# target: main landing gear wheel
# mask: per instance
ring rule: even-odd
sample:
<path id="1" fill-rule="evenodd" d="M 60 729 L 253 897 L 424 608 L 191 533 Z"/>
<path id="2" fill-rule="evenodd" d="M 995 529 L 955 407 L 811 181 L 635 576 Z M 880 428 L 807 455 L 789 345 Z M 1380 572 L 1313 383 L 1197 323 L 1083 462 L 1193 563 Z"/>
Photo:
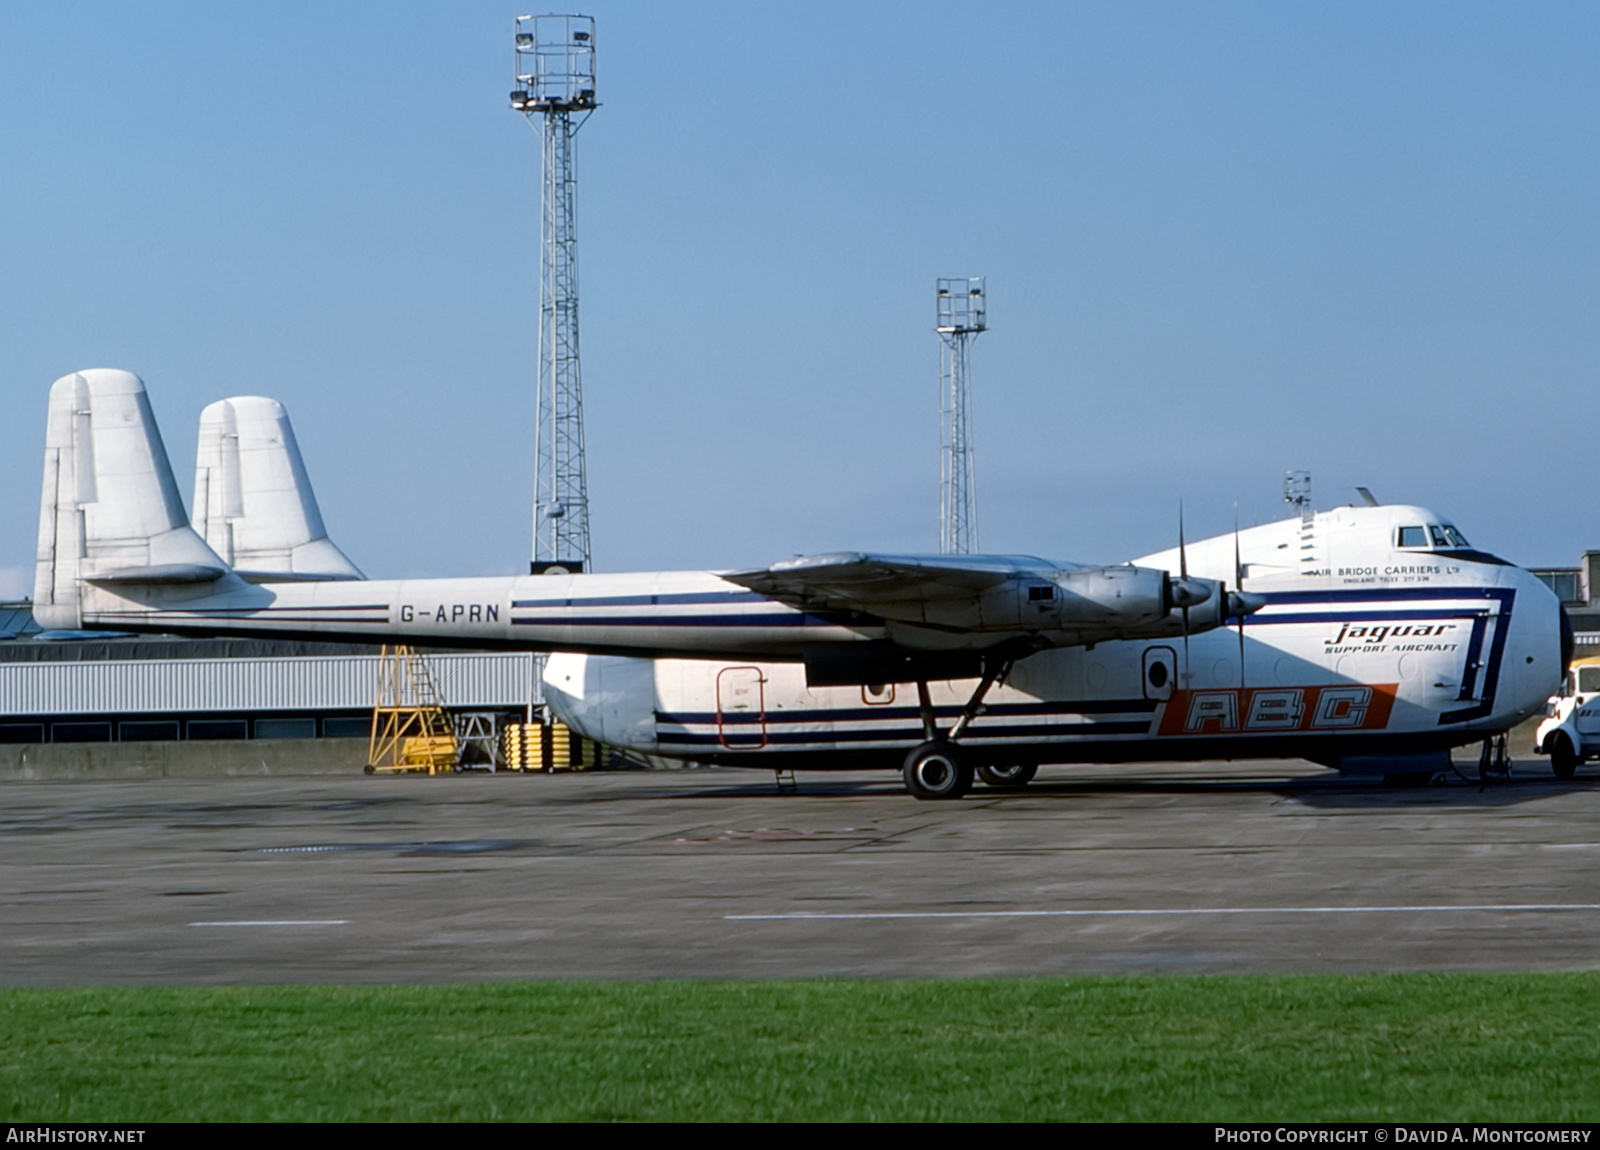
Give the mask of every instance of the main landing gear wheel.
<path id="1" fill-rule="evenodd" d="M 918 800 L 959 799 L 970 789 L 973 779 L 973 769 L 947 741 L 932 740 L 913 749 L 905 759 L 903 773 L 907 788 Z"/>
<path id="2" fill-rule="evenodd" d="M 988 765 L 979 766 L 976 770 L 977 777 L 989 787 L 1004 789 L 1013 789 L 1025 787 L 1034 777 L 1037 771 L 1037 764 L 1013 764 L 1004 766 Z"/>
<path id="3" fill-rule="evenodd" d="M 1550 743 L 1550 758 L 1552 769 L 1557 779 L 1566 780 L 1573 778 L 1580 759 L 1567 735 L 1559 732 Z"/>

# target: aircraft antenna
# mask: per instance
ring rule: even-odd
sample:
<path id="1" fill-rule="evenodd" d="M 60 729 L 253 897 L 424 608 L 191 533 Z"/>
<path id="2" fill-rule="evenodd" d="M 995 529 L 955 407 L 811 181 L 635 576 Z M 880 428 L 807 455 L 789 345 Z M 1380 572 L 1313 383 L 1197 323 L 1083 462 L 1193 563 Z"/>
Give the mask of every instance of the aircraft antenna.
<path id="1" fill-rule="evenodd" d="M 1314 515 L 1311 502 L 1311 475 L 1309 471 L 1297 471 L 1293 470 L 1286 473 L 1284 484 L 1284 501 L 1297 507 L 1304 525 L 1310 523 Z"/>
<path id="2" fill-rule="evenodd" d="M 986 298 L 984 277 L 937 279 L 937 329 L 941 345 L 941 552 L 945 554 L 969 554 L 979 548 L 975 498 L 975 464 L 971 418 L 971 344 L 986 328 Z"/>
<path id="3" fill-rule="evenodd" d="M 595 109 L 595 21 L 590 17 L 578 15 L 528 15 L 515 19 L 515 80 L 510 103 L 542 136 L 540 319 L 538 349 L 532 573 L 551 571 L 577 572 L 591 569 L 590 536 L 586 488 L 579 349 L 576 190 L 573 138 Z"/>

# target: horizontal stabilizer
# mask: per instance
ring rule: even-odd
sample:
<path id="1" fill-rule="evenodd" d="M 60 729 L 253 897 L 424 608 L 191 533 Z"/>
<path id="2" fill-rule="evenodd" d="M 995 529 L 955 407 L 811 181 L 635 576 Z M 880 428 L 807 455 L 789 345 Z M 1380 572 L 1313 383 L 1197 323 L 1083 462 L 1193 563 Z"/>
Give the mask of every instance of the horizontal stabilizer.
<path id="1" fill-rule="evenodd" d="M 168 584 L 187 584 L 211 582 L 221 578 L 228 573 L 224 567 L 190 564 L 165 564 L 152 566 L 116 569 L 97 572 L 86 577 L 86 581 L 98 584 L 123 583 Z"/>

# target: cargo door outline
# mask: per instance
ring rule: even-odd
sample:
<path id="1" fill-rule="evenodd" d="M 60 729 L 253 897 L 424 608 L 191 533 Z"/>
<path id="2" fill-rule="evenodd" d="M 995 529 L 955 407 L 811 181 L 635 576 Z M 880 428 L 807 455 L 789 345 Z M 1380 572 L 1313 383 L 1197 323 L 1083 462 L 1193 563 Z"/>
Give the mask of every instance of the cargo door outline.
<path id="1" fill-rule="evenodd" d="M 1499 609 L 1497 613 L 1476 612 L 1462 671 L 1462 685 L 1458 701 L 1476 704 L 1442 714 L 1438 725 L 1447 725 L 1487 717 L 1493 710 L 1516 592 L 1512 589 L 1484 589 L 1483 598 L 1495 600 Z M 1484 660 L 1482 651 L 1486 629 L 1491 622 L 1494 626 L 1488 657 Z M 1480 669 L 1482 673 L 1481 691 L 1476 689 Z"/>
<path id="2" fill-rule="evenodd" d="M 764 696 L 765 679 L 759 667 L 748 665 L 726 667 L 719 671 L 717 678 L 717 722 L 719 743 L 726 749 L 758 749 L 767 746 L 767 735 Z"/>

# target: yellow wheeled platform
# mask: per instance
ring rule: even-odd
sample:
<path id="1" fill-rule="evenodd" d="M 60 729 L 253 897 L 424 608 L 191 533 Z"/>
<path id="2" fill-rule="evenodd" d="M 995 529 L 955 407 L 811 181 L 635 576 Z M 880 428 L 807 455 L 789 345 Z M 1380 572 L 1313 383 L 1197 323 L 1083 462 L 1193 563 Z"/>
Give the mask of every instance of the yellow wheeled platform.
<path id="1" fill-rule="evenodd" d="M 374 709 L 366 770 L 368 774 L 379 772 L 425 772 L 431 775 L 455 770 L 460 756 L 460 743 L 451 717 L 438 694 L 425 658 L 410 646 L 386 646 L 382 649 L 376 705 Z"/>

